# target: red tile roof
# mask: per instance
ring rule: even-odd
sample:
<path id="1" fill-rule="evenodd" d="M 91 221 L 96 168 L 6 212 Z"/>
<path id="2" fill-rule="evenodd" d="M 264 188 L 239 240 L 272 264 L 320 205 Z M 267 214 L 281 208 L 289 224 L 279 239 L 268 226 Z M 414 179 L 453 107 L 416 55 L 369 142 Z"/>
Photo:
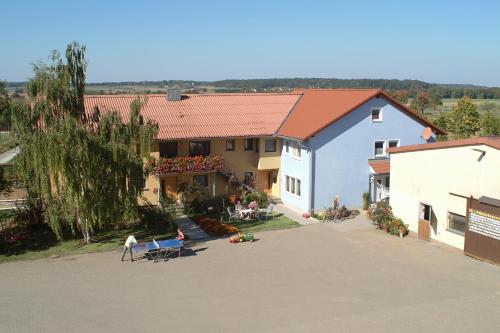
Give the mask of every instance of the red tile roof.
<path id="1" fill-rule="evenodd" d="M 147 95 L 147 101 L 141 113 L 146 120 L 155 120 L 159 126 L 157 139 L 164 140 L 201 138 L 236 137 L 269 136 L 274 134 L 282 123 L 301 95 L 297 93 L 288 94 L 215 94 L 183 95 L 183 99 L 179 101 L 168 101 L 165 95 Z M 94 107 L 98 106 L 101 112 L 116 111 L 120 114 L 123 122 L 129 119 L 130 103 L 138 96 L 130 95 L 86 95 L 85 100 L 85 109 L 88 115 L 93 111 Z"/>
<path id="2" fill-rule="evenodd" d="M 382 96 L 399 109 L 405 112 L 421 123 L 432 128 L 436 133 L 445 133 L 435 126 L 422 116 L 416 112 L 403 105 L 383 91 L 379 89 L 306 89 L 296 91 L 304 94 L 296 106 L 278 131 L 278 135 L 303 140 L 307 139 L 341 118 L 368 101 L 372 98 Z"/>
<path id="3" fill-rule="evenodd" d="M 460 147 L 467 146 L 486 145 L 496 149 L 500 150 L 500 136 L 495 136 L 493 137 L 485 137 L 473 138 L 457 140 L 445 141 L 432 143 L 412 145 L 391 148 L 387 149 L 387 152 L 392 154 L 399 153 L 419 151 L 435 149 L 440 149 Z"/>
<path id="4" fill-rule="evenodd" d="M 375 172 L 375 174 L 385 174 L 390 173 L 390 160 L 388 159 L 383 159 L 379 160 L 369 160 L 369 164 L 373 169 Z"/>

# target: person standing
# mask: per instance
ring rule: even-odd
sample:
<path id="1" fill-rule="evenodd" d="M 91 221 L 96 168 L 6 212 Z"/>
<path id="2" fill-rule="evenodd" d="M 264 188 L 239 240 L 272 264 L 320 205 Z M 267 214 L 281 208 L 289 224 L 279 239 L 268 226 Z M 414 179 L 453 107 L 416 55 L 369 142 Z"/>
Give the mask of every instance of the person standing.
<path id="1" fill-rule="evenodd" d="M 184 241 L 184 234 L 181 228 L 182 227 L 178 227 L 178 231 L 177 229 L 178 233 L 176 239 L 182 241 Z"/>
<path id="2" fill-rule="evenodd" d="M 121 261 L 124 261 L 124 257 L 127 251 L 127 249 L 130 253 L 131 262 L 135 261 L 134 260 L 133 258 L 132 247 L 135 246 L 133 245 L 138 243 L 134 236 L 135 235 L 129 235 L 124 245 Z"/>

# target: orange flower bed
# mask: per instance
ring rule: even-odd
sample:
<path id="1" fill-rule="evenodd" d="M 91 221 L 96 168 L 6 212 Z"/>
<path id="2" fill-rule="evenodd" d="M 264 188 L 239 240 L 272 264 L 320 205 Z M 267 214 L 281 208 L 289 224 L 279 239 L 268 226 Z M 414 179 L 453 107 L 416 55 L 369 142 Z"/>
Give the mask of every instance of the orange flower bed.
<path id="1" fill-rule="evenodd" d="M 205 232 L 211 236 L 222 236 L 237 233 L 239 232 L 238 228 L 228 224 L 221 223 L 215 219 L 203 216 L 196 216 L 192 218 L 195 223 L 199 225 Z"/>

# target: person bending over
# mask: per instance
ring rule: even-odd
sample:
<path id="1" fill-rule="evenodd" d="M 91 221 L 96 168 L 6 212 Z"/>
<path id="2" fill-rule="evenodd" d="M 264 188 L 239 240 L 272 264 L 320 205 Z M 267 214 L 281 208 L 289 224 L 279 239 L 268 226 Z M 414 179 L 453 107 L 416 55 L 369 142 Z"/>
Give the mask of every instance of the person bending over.
<path id="1" fill-rule="evenodd" d="M 132 262 L 134 261 L 133 256 L 132 249 L 133 245 L 138 243 L 134 236 L 135 235 L 129 235 L 124 245 L 121 261 L 124 261 L 124 257 L 128 249 L 130 256 Z"/>

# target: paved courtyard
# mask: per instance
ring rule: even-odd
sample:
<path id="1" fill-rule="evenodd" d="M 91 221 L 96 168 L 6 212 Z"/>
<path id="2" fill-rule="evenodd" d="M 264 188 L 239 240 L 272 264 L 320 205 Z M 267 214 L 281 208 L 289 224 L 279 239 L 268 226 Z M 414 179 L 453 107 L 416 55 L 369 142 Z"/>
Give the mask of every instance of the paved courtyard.
<path id="1" fill-rule="evenodd" d="M 256 242 L 233 245 L 224 240 L 215 240 L 193 244 L 188 256 L 163 263 L 155 263 L 143 261 L 121 263 L 119 251 L 4 264 L 0 265 L 0 332 L 276 332 L 494 332 L 500 328 L 500 267 L 474 260 L 447 248 L 409 238 L 402 239 L 377 231 L 361 217 L 339 224 L 316 224 L 294 229 L 259 233 Z"/>

